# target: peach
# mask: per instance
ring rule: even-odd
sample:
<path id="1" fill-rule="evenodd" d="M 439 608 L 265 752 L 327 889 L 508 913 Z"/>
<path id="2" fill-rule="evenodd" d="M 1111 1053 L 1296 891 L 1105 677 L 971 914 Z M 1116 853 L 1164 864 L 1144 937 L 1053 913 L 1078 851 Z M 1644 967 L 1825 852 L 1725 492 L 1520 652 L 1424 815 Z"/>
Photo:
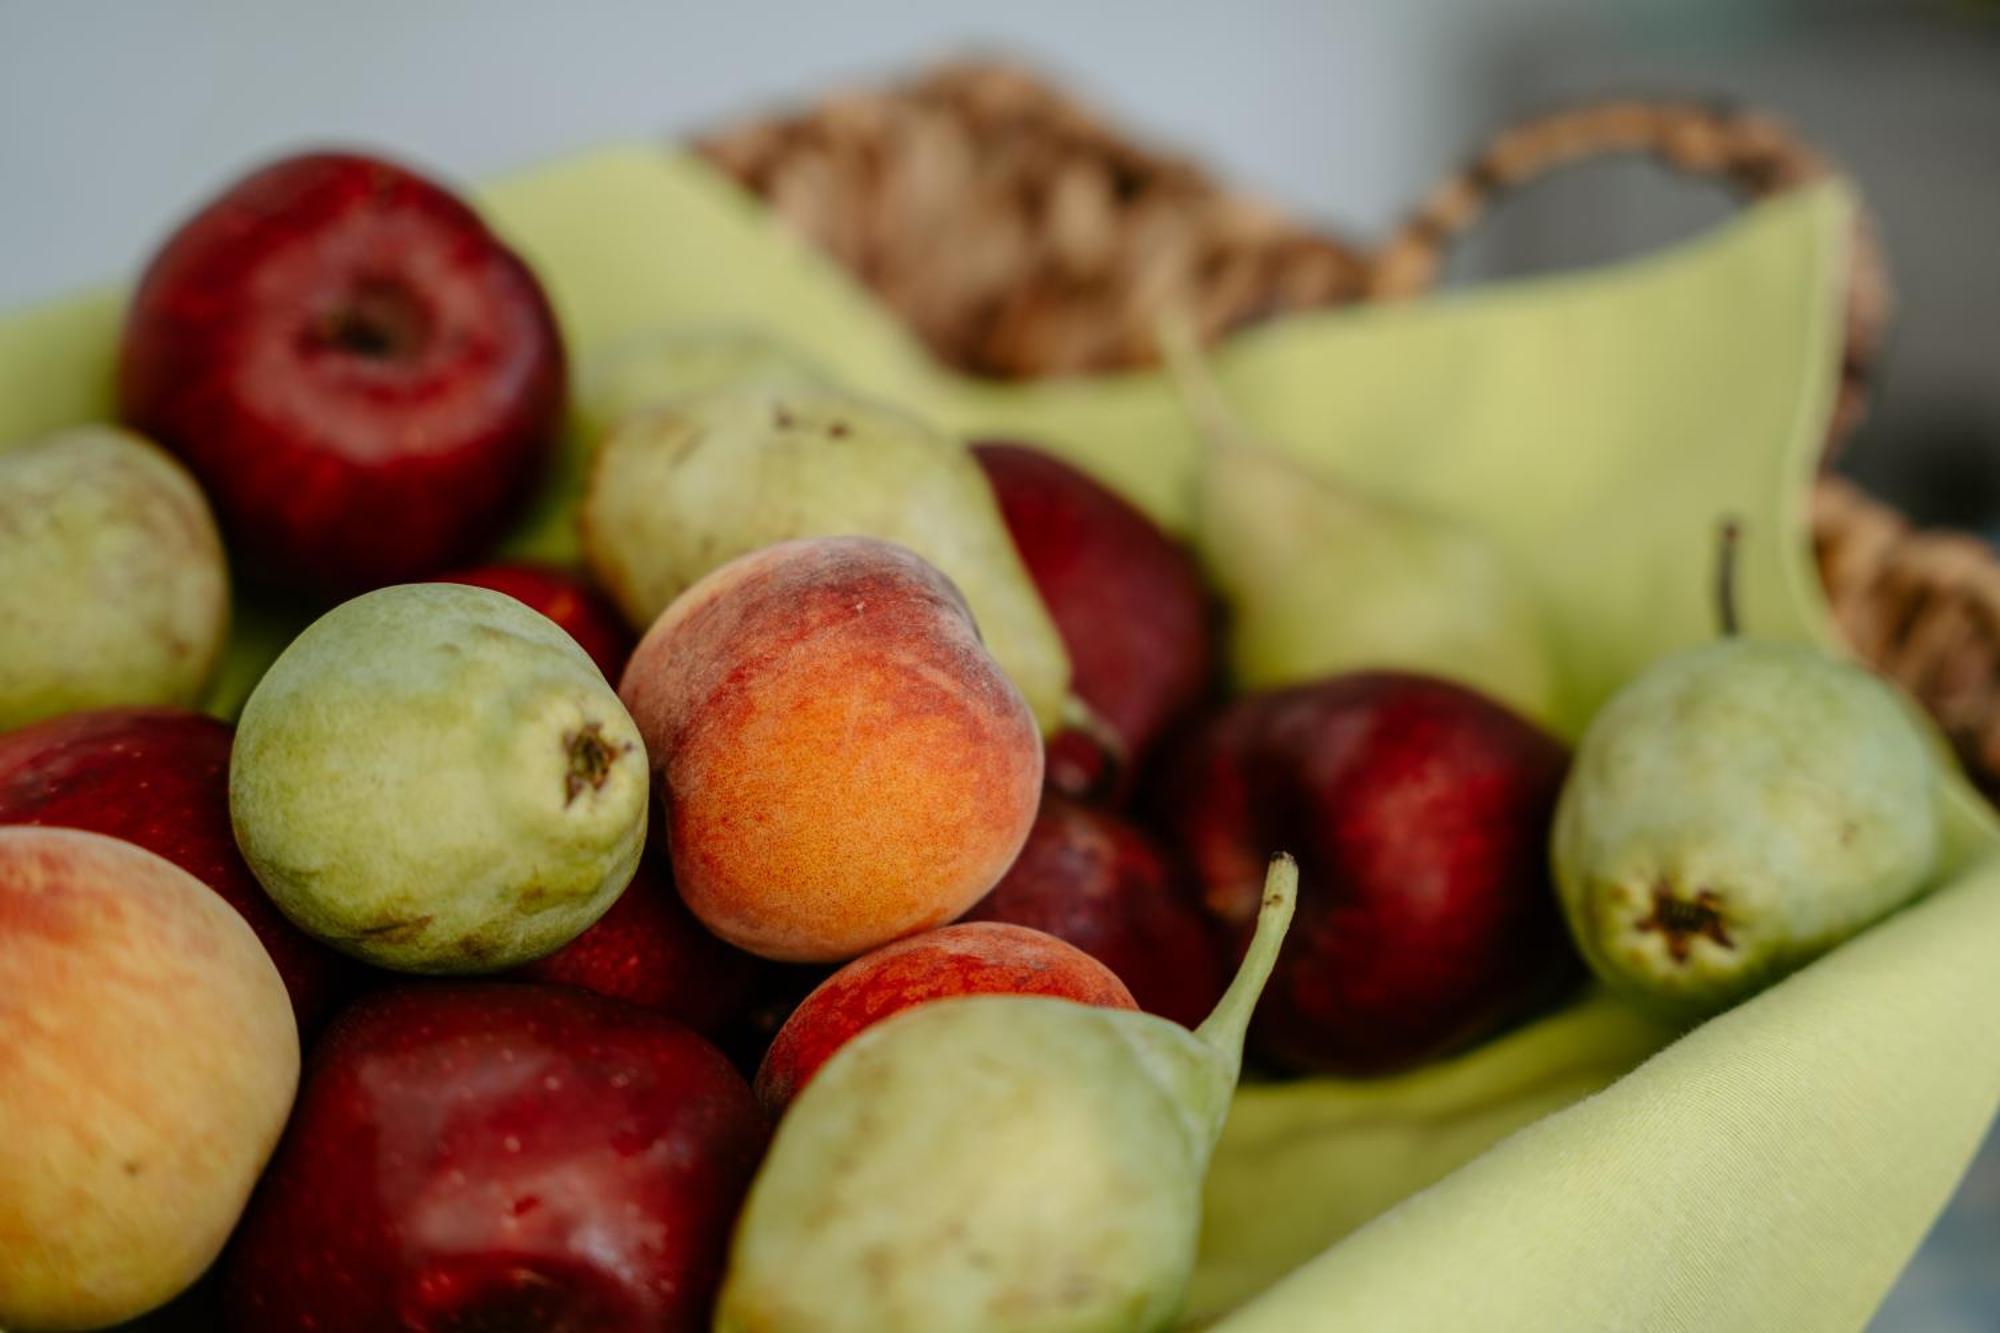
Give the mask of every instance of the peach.
<path id="1" fill-rule="evenodd" d="M 766 547 L 723 566 L 690 587 L 651 626 L 624 674 L 620 692 L 660 778 L 675 879 L 688 906 L 716 935 L 753 953 L 784 961 L 836 961 L 950 921 L 975 903 L 1009 867 L 1033 824 L 1043 772 L 1040 736 L 1024 698 L 984 649 L 970 612 L 951 581 L 908 549 L 864 536 L 797 540 Z"/>
<path id="2" fill-rule="evenodd" d="M 283 1127 L 300 1071 L 297 1035 L 285 984 L 249 926 L 226 902 L 188 873 L 150 851 L 98 834 L 55 828 L 0 828 L 0 1127 L 0 1326 L 16 1330 L 94 1328 L 131 1319 L 163 1303 L 194 1282 L 220 1251 Z"/>
<path id="3" fill-rule="evenodd" d="M 932 1001 L 973 994 L 1017 994 L 1049 996 L 1108 1008 L 1134 1010 L 1138 1007 L 1129 990 L 1107 967 L 1076 947 L 1039 930 L 995 921 L 954 925 L 891 944 L 846 964 L 806 997 L 778 1033 L 757 1072 L 754 1088 L 766 1111 L 775 1116 L 833 1054 L 863 1030 L 899 1012 Z"/>

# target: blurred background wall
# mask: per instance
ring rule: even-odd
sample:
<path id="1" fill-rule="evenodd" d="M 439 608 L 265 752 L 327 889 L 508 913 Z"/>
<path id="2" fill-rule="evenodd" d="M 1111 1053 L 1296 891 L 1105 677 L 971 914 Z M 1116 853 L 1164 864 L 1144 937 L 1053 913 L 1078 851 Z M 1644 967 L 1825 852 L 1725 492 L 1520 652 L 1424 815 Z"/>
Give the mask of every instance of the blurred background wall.
<path id="1" fill-rule="evenodd" d="M 251 161 L 305 140 L 382 145 L 455 177 L 477 176 L 606 139 L 695 131 L 756 107 L 973 48 L 1014 52 L 1050 68 L 1134 125 L 1223 167 L 1234 177 L 1356 238 L 1378 237 L 1443 169 L 1507 116 L 1608 91 L 1656 91 L 1737 97 L 1784 113 L 1855 169 L 1883 221 L 1905 303 L 1876 419 L 1845 464 L 1917 516 L 2000 530 L 2000 260 L 1987 240 L 2000 218 L 2000 10 L 1989 0 L 1158 0 L 846 0 L 842 3 L 474 0 L 355 0 L 339 5 L 0 0 L 0 304 L 13 305 L 131 270 L 164 223 Z M 1719 216 L 1720 195 L 1667 183 L 1643 167 L 1603 167 L 1551 185 L 1512 205 L 1456 268 L 1461 279 L 1566 266 L 1639 250 Z"/>
<path id="2" fill-rule="evenodd" d="M 972 50 L 1002 50 L 1041 64 L 1130 124 L 1355 239 L 1377 238 L 1455 160 L 1508 117 L 1603 93 L 1646 92 L 1728 97 L 1776 110 L 1853 169 L 1880 219 L 1903 300 L 1875 415 L 1842 464 L 1916 517 L 2000 532 L 2000 9 L 1989 0 L 993 0 L 653 3 L 606 0 L 352 0 L 338 5 L 0 0 L 0 309 L 130 273 L 168 222 L 255 159 L 314 140 L 375 145 L 462 180 L 605 140 L 691 132 L 763 106 Z M 1510 204 L 1453 268 L 1459 282 L 1601 261 L 1693 232 L 1727 211 L 1721 195 L 1631 165 L 1590 168 Z M 1877 1325 L 1885 1333 L 1951 1333 L 2000 1327 L 2000 1150 L 1992 1149 Z"/>

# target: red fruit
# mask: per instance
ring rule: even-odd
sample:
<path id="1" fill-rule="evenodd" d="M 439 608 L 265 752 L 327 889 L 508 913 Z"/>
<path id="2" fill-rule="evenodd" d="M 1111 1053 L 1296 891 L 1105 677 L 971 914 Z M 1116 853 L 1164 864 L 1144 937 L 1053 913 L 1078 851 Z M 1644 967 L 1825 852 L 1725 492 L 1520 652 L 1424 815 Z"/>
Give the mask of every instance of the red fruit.
<path id="1" fill-rule="evenodd" d="M 1182 838 L 1212 912 L 1247 935 L 1269 854 L 1287 849 L 1300 861 L 1298 912 L 1253 1024 L 1253 1042 L 1266 1056 L 1293 1069 L 1366 1075 L 1409 1066 L 1458 1049 L 1522 1017 L 1580 973 L 1549 882 L 1546 849 L 1554 806 L 1569 758 L 1561 743 L 1495 702 L 1445 681 L 1394 673 L 1357 673 L 1238 700 L 1196 735 L 1169 788 L 1167 823 Z"/>
<path id="2" fill-rule="evenodd" d="M 453 194 L 404 168 L 358 155 L 323 153 L 287 158 L 239 180 L 175 232 L 147 268 L 127 316 L 118 371 L 123 418 L 184 458 L 218 510 L 233 553 L 261 576 L 339 594 L 415 578 L 468 558 L 493 536 L 535 483 L 558 428 L 566 383 L 563 353 L 550 307 L 526 266 Z"/>
<path id="3" fill-rule="evenodd" d="M 863 1030 L 899 1012 L 930 1001 L 975 994 L 1020 994 L 1049 996 L 1117 1009 L 1137 1008 L 1126 986 L 1100 963 L 1070 945 L 1039 931 L 1008 924 L 982 922 L 949 926 L 886 945 L 845 965 L 809 994 L 780 1029 L 757 1072 L 754 1085 L 759 1100 L 774 1117 L 835 1052 Z"/>
<path id="4" fill-rule="evenodd" d="M 370 994 L 334 1021 L 312 1059 L 285 1138 L 239 1230 L 222 1279 L 230 1327 L 242 1333 L 359 1333 L 569 1329 L 605 1333 L 705 1332 L 731 1225 L 766 1142 L 768 1126 L 742 1078 L 710 1044 L 672 1020 L 600 997 L 551 987 L 499 984 L 432 984 Z"/>
<path id="5" fill-rule="evenodd" d="M 270 901 L 237 851 L 228 810 L 227 775 L 233 732 L 228 725 L 203 715 L 174 709 L 130 709 L 71 714 L 0 734 L 0 824 L 55 826 L 100 833 L 128 841 L 168 859 L 208 885 L 246 920 L 272 959 L 286 985 L 301 1030 L 311 1031 L 346 985 L 354 966 L 292 925 Z"/>
<path id="6" fill-rule="evenodd" d="M 587 652 L 610 683 L 616 684 L 635 643 L 620 613 L 585 578 L 557 569 L 525 563 L 521 564 L 495 564 L 438 575 L 435 581 L 484 587 L 512 597 L 561 626 Z"/>
<path id="7" fill-rule="evenodd" d="M 1072 688 L 1103 726 L 1094 734 L 1071 730 L 1051 738 L 1046 768 L 1052 785 L 1074 796 L 1129 792 L 1133 772 L 1168 725 L 1200 698 L 1209 677 L 1212 652 L 1207 598 L 1193 560 L 1138 509 L 1082 472 L 1041 450 L 1017 444 L 984 441 L 972 447 L 987 476 L 1013 540 L 1066 645 L 1073 668 Z"/>
<path id="8" fill-rule="evenodd" d="M 760 961 L 709 934 L 681 901 L 671 881 L 671 874 L 657 822 L 645 855 L 632 881 L 604 916 L 558 952 L 514 970 L 518 979 L 576 987 L 664 1013 L 713 1038 L 747 1008 Z"/>
<path id="9" fill-rule="evenodd" d="M 1047 792 L 1022 853 L 996 887 L 962 919 L 1007 922 L 1046 932 L 1090 954 L 1119 977 L 1142 1009 L 1192 1028 L 1206 1018 L 1225 989 L 1219 952 L 1206 917 L 1153 844 L 1136 828 L 1111 814 Z"/>

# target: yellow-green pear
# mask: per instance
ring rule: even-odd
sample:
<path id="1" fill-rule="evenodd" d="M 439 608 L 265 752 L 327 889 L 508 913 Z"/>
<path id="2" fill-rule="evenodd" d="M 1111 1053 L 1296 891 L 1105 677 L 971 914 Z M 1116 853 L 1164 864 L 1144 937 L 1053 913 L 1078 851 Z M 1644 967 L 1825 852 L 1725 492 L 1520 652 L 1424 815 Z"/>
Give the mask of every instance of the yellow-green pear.
<path id="1" fill-rule="evenodd" d="M 0 454 L 0 731 L 67 712 L 121 705 L 190 705 L 198 700 L 222 653 L 229 617 L 229 583 L 223 550 L 209 506 L 194 480 L 176 460 L 143 439 L 120 428 L 96 425 L 65 430 Z"/>
<path id="2" fill-rule="evenodd" d="M 1245 690 L 1267 689 L 1360 669 L 1392 669 L 1441 676 L 1477 688 L 1536 720 L 1546 721 L 1553 711 L 1557 681 L 1535 598 L 1498 549 L 1476 531 L 1447 518 L 1365 494 L 1301 466 L 1239 427 L 1191 351 L 1175 356 L 1175 369 L 1193 405 L 1205 440 L 1194 483 L 1192 538 L 1196 551 L 1231 612 L 1225 649 L 1235 682 Z"/>
<path id="3" fill-rule="evenodd" d="M 802 387 L 828 383 L 828 377 L 802 354 L 771 335 L 745 326 L 666 325 L 633 332 L 581 360 L 576 373 L 568 428 L 533 507 L 505 545 L 508 556 L 569 565 L 582 560 L 576 519 L 591 461 L 603 438 L 624 419 L 684 396 L 730 386 Z"/>
<path id="4" fill-rule="evenodd" d="M 1927 737 L 1895 689 L 1868 672 L 1808 646 L 1730 639 L 1661 658 L 1600 709 L 1580 742 L 1557 809 L 1552 842 L 1554 874 L 1572 932 L 1593 969 L 1611 986 L 1674 1018 L 1700 1017 L 1730 1005 L 1808 962 L 1908 900 L 1929 881 L 1938 856 L 1937 772 Z"/>
<path id="5" fill-rule="evenodd" d="M 621 422 L 636 414 L 693 394 L 731 387 L 808 388 L 829 385 L 832 379 L 798 350 L 761 331 L 740 326 L 671 325 L 639 331 L 620 339 L 583 361 L 577 377 L 572 419 L 578 435 L 591 449 Z"/>
<path id="6" fill-rule="evenodd" d="M 1172 1325 L 1196 1256 L 1202 1178 L 1236 1083 L 1244 1030 L 1292 916 L 1298 871 L 1284 856 L 1269 871 L 1257 930 L 1238 975 L 1212 1015 L 1194 1032 L 1154 1016 L 1018 994 L 962 997 L 919 1006 L 871 1028 L 834 1055 L 787 1111 L 739 1223 L 717 1313 L 717 1333 L 1146 1333 Z"/>
<path id="7" fill-rule="evenodd" d="M 905 546 L 945 573 L 964 595 L 986 647 L 1024 696 L 1045 734 L 1062 724 L 1071 675 L 1065 647 L 1014 546 L 985 476 L 969 450 L 910 415 L 833 390 L 750 388 L 695 394 L 627 419 L 610 433 L 595 461 L 583 507 L 584 548 L 597 579 L 641 631 L 702 575 L 757 548 L 802 537 L 866 535 Z"/>
<path id="8" fill-rule="evenodd" d="M 408 584 L 380 589 L 337 606 L 300 634 L 259 681 L 240 717 L 229 773 L 230 816 L 242 855 L 277 906 L 299 927 L 344 951 L 386 968 L 427 973 L 495 972 L 554 952 L 600 918 L 633 877 L 644 841 L 649 793 L 648 761 L 635 725 L 591 659 L 563 629 L 508 595 L 457 584 Z"/>

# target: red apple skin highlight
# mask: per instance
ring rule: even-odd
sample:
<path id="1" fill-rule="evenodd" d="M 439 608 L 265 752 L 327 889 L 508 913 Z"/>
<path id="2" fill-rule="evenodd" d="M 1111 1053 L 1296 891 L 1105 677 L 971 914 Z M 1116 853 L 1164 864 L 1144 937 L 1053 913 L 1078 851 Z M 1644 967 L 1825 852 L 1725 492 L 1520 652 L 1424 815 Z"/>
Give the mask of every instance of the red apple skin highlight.
<path id="1" fill-rule="evenodd" d="M 573 1330 L 592 1333 L 695 1333 L 706 1329 L 731 1225 L 766 1143 L 768 1127 L 741 1075 L 707 1042 L 670 1019 L 604 998 L 548 986 L 438 982 L 374 993 L 337 1018 L 315 1052 L 288 1133 L 243 1222 L 222 1277 L 229 1328 L 238 1333 L 465 1333 L 469 1330 Z"/>
<path id="2" fill-rule="evenodd" d="M 842 967 L 803 1000 L 772 1041 L 753 1084 L 759 1100 L 774 1118 L 832 1055 L 863 1030 L 899 1012 L 932 1001 L 973 994 L 1022 994 L 1048 996 L 1117 1009 L 1137 1009 L 1129 990 L 1106 967 L 1078 949 L 1040 931 L 1003 923 L 981 922 L 954 925 L 887 945 Z"/>
<path id="3" fill-rule="evenodd" d="M 1019 856 L 1000 882 L 962 920 L 1004 922 L 1046 932 L 1093 956 L 1119 977 L 1141 1009 L 1192 1028 L 1209 1016 L 1226 985 L 1218 939 L 1191 889 L 1144 833 L 1124 819 L 1051 791 L 1045 792 L 1037 819 Z"/>
<path id="4" fill-rule="evenodd" d="M 438 575 L 435 580 L 483 587 L 511 596 L 556 623 L 574 638 L 597 665 L 609 683 L 617 683 L 635 642 L 621 614 L 588 580 L 563 570 L 530 563 L 497 563 Z"/>
<path id="5" fill-rule="evenodd" d="M 444 188 L 399 166 L 357 154 L 313 153 L 280 160 L 237 181 L 175 232 L 145 270 L 127 316 L 117 369 L 122 417 L 187 461 L 218 511 L 232 556 L 258 577 L 330 595 L 418 578 L 468 558 L 493 537 L 537 481 L 559 428 L 567 376 L 552 310 L 531 273 L 470 209 Z"/>
<path id="6" fill-rule="evenodd" d="M 763 962 L 709 934 L 677 895 L 657 817 L 650 831 L 646 853 L 631 883 L 602 918 L 557 952 L 516 969 L 510 975 L 522 980 L 574 987 L 662 1013 L 713 1039 L 741 1016 L 748 1005 Z"/>
<path id="7" fill-rule="evenodd" d="M 272 959 L 289 992 L 301 1031 L 312 1032 L 362 969 L 294 927 L 270 901 L 237 850 L 228 812 L 227 775 L 233 731 L 227 724 L 194 712 L 164 708 L 104 710 L 63 716 L 0 735 L 0 823 L 74 828 L 120 838 L 166 858 L 203 882 L 242 916 Z"/>
<path id="8" fill-rule="evenodd" d="M 1180 837 L 1211 912 L 1241 940 L 1256 907 L 1265 858 L 1276 849 L 1292 851 L 1301 868 L 1297 914 L 1251 1027 L 1252 1044 L 1265 1058 L 1294 1071 L 1366 1076 L 1411 1067 L 1462 1048 L 1524 1018 L 1582 975 L 1556 903 L 1546 854 L 1554 806 L 1569 759 L 1563 744 L 1497 703 L 1453 683 L 1397 672 L 1354 673 L 1237 700 L 1196 734 L 1170 776 L 1162 825 Z"/>
<path id="9" fill-rule="evenodd" d="M 1072 662 L 1072 689 L 1108 731 L 1110 741 L 1072 728 L 1050 738 L 1047 763 L 1050 784 L 1075 797 L 1101 796 L 1121 804 L 1132 789 L 1132 778 L 1164 731 L 1201 698 L 1211 677 L 1213 654 L 1209 601 L 1194 561 L 1144 513 L 1087 474 L 1045 451 L 1021 444 L 986 440 L 971 447 L 991 485 L 1013 541 L 1055 623 Z"/>

